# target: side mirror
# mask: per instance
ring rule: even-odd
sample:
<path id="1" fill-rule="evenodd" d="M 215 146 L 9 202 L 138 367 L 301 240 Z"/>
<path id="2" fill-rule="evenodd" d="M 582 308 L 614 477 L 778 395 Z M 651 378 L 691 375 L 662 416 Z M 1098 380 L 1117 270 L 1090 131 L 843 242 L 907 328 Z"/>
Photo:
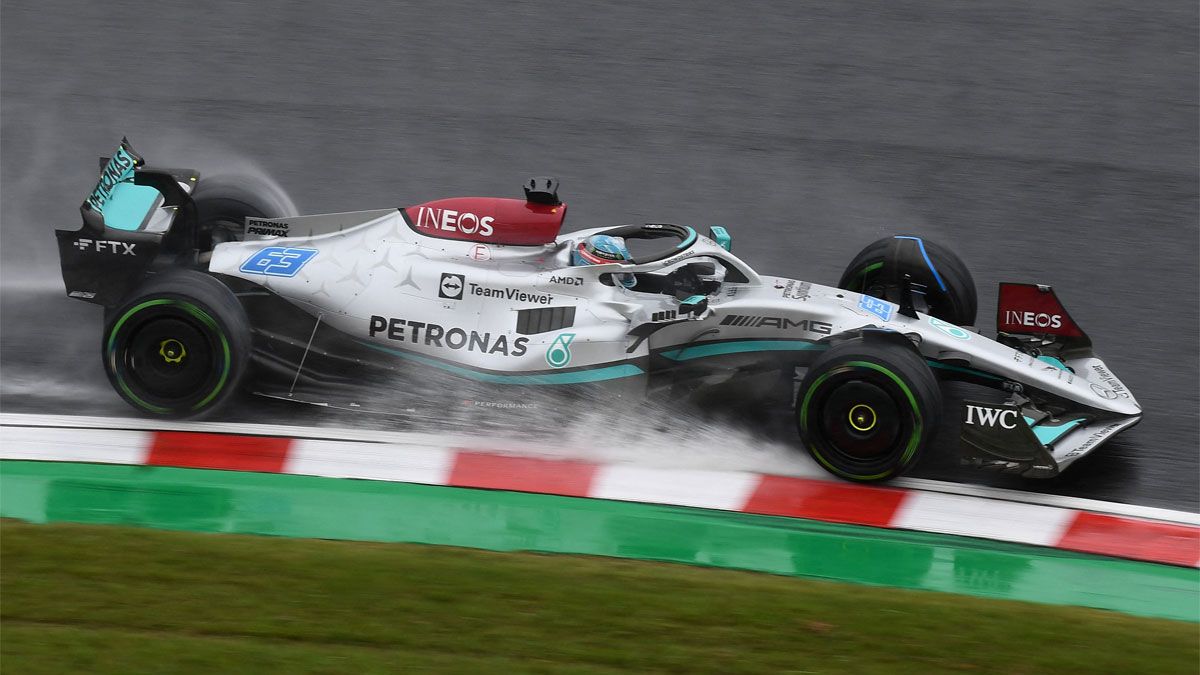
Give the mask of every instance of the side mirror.
<path id="1" fill-rule="evenodd" d="M 706 312 L 708 308 L 708 301 L 705 296 L 697 295 L 693 295 L 681 301 L 679 310 L 681 314 L 689 315 L 693 318 L 698 318 Z"/>

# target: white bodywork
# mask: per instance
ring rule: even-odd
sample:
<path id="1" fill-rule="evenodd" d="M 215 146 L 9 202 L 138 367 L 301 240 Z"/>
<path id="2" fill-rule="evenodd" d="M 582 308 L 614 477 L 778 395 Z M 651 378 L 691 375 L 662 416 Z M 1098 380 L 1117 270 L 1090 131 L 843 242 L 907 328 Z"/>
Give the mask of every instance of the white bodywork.
<path id="1" fill-rule="evenodd" d="M 711 239 L 701 236 L 664 260 L 643 265 L 570 266 L 570 250 L 578 241 L 607 227 L 562 234 L 552 245 L 509 246 L 427 237 L 413 230 L 396 208 L 377 211 L 287 218 L 289 236 L 220 244 L 213 252 L 210 271 L 246 279 L 264 286 L 357 341 L 401 358 L 419 361 L 477 379 L 518 384 L 573 383 L 628 378 L 646 374 L 651 354 L 679 363 L 728 354 L 819 349 L 821 340 L 870 326 L 917 336 L 920 352 L 937 368 L 965 367 L 1024 384 L 1097 410 L 1134 419 L 1097 426 L 1082 426 L 1057 440 L 1054 459 L 1068 464 L 1082 445 L 1095 445 L 1134 422 L 1142 411 L 1128 390 L 1097 358 L 1068 362 L 1073 374 L 977 334 L 922 314 L 914 318 L 900 314 L 890 302 L 882 312 L 863 308 L 858 293 L 782 278 L 761 276 Z M 614 271 L 663 273 L 695 260 L 714 260 L 746 277 L 740 284 L 727 280 L 707 298 L 709 310 L 699 317 L 666 325 L 629 351 L 639 341 L 627 334 L 634 328 L 680 308 L 676 297 L 601 283 L 601 277 Z M 243 271 L 246 262 L 268 246 L 317 251 L 293 277 Z M 567 328 L 526 335 L 517 332 L 517 312 L 524 309 L 575 307 L 574 322 Z M 730 316 L 765 318 L 732 325 Z M 461 276 L 461 298 L 456 297 L 456 284 L 449 275 Z"/>

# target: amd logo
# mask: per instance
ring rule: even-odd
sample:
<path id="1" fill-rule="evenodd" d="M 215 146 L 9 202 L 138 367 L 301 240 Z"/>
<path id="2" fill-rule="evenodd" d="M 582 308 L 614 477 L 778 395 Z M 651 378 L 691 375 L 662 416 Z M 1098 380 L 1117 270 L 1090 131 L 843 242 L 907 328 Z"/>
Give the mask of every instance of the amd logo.
<path id="1" fill-rule="evenodd" d="M 1058 314 L 1037 313 L 1028 311 L 1021 311 L 1005 310 L 1005 322 L 1020 325 L 1031 328 L 1051 328 L 1056 329 L 1062 327 L 1062 316 Z"/>
<path id="2" fill-rule="evenodd" d="M 416 226 L 420 228 L 436 230 L 488 237 L 494 233 L 493 223 L 495 218 L 488 216 L 481 216 L 468 212 L 461 212 L 450 209 L 439 209 L 423 206 L 418 208 Z"/>
<path id="3" fill-rule="evenodd" d="M 550 283 L 577 286 L 583 286 L 583 278 L 566 276 L 550 276 Z"/>
<path id="4" fill-rule="evenodd" d="M 1006 429 L 1013 429 L 1017 426 L 1015 421 L 1019 413 L 1015 410 L 1006 408 L 993 408 L 975 405 L 966 404 L 966 413 L 965 424 L 993 428 L 1000 427 Z"/>
<path id="5" fill-rule="evenodd" d="M 728 315 L 719 324 L 724 325 L 744 327 L 787 329 L 796 328 L 818 334 L 827 335 L 831 334 L 832 324 L 815 320 L 803 319 L 797 321 L 784 317 L 737 315 Z"/>
<path id="6" fill-rule="evenodd" d="M 108 252 L 113 254 L 126 255 L 136 255 L 135 250 L 136 243 L 107 240 L 94 240 L 83 238 L 74 241 L 74 246 L 82 251 L 86 251 L 93 250 L 97 252 Z"/>

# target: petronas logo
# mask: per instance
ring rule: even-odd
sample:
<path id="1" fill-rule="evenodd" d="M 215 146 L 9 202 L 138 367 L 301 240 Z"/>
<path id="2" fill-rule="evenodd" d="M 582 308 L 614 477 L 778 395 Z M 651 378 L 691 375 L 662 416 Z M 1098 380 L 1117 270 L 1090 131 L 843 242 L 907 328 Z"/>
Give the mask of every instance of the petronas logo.
<path id="1" fill-rule="evenodd" d="M 556 337 L 547 350 L 546 355 L 546 361 L 551 367 L 560 368 L 567 366 L 570 362 L 572 357 L 569 347 L 575 337 L 575 333 L 565 333 Z"/>

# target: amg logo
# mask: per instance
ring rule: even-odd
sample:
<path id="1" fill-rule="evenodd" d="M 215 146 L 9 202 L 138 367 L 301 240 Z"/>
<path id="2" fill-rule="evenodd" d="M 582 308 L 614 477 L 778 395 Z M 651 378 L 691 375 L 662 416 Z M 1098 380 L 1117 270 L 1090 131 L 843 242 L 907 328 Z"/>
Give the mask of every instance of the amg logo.
<path id="1" fill-rule="evenodd" d="M 509 344 L 507 336 L 501 335 L 494 338 L 491 333 L 480 333 L 453 327 L 448 329 L 438 324 L 384 317 L 375 315 L 369 319 L 369 336 L 374 337 L 378 334 L 382 334 L 390 340 L 420 344 L 430 347 L 472 351 L 490 355 L 522 356 L 527 352 L 528 337 L 518 337 Z"/>
<path id="2" fill-rule="evenodd" d="M 1057 314 L 1037 313 L 1026 311 L 1021 311 L 1005 310 L 1005 323 L 1016 324 L 1031 328 L 1052 328 L 1056 329 L 1062 327 L 1062 316 Z"/>
<path id="3" fill-rule="evenodd" d="M 794 328 L 818 334 L 827 335 L 831 334 L 833 324 L 808 319 L 792 320 L 786 317 L 757 316 L 743 315 L 728 315 L 721 321 L 719 325 L 760 328 L 775 328 L 785 330 Z"/>
<path id="4" fill-rule="evenodd" d="M 576 286 L 583 286 L 583 278 L 564 276 L 553 276 L 549 279 L 551 283 Z"/>
<path id="5" fill-rule="evenodd" d="M 490 216 L 481 216 L 468 212 L 460 212 L 449 209 L 437 209 L 423 206 L 418 208 L 416 223 L 417 228 L 438 230 L 487 237 L 491 236 L 494 232 L 493 224 L 494 218 Z"/>
<path id="6" fill-rule="evenodd" d="M 1006 408 L 993 408 L 969 404 L 965 406 L 966 414 L 964 423 L 969 425 L 982 426 L 994 428 L 998 425 L 1005 429 L 1016 429 L 1016 419 L 1018 415 L 1018 411 Z"/>
<path id="7" fill-rule="evenodd" d="M 677 317 L 677 310 L 666 310 L 652 313 L 652 321 L 655 322 L 675 320 Z"/>
<path id="8" fill-rule="evenodd" d="M 249 218 L 247 220 L 246 235 L 257 235 L 283 237 L 288 237 L 290 227 L 288 223 L 284 222 L 274 222 L 265 220 Z"/>
<path id="9" fill-rule="evenodd" d="M 135 250 L 136 244 L 118 241 L 104 240 L 94 240 L 82 238 L 75 241 L 73 245 L 81 251 L 93 250 L 97 252 L 108 252 L 113 254 L 128 255 L 136 255 Z"/>

